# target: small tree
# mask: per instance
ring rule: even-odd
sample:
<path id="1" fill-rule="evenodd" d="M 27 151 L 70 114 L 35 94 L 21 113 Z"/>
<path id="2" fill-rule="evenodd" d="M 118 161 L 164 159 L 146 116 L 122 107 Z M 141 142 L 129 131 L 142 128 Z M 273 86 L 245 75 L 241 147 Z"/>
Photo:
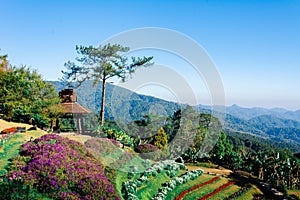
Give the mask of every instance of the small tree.
<path id="1" fill-rule="evenodd" d="M 124 47 L 118 44 L 107 44 L 96 48 L 92 46 L 85 47 L 83 46 L 76 46 L 77 53 L 82 57 L 76 59 L 78 66 L 76 63 L 69 61 L 64 64 L 68 71 L 62 71 L 63 75 L 63 80 L 69 81 L 77 81 L 77 84 L 73 87 L 78 87 L 82 83 L 88 80 L 93 80 L 94 85 L 99 84 L 102 80 L 101 108 L 100 113 L 101 121 L 101 125 L 104 125 L 104 117 L 105 95 L 106 86 L 107 80 L 113 77 L 121 78 L 123 82 L 129 77 L 127 76 L 133 74 L 138 67 L 142 66 L 149 65 L 153 57 L 147 57 L 139 58 L 132 57 L 132 62 L 128 64 L 128 58 L 122 54 L 129 51 L 129 47 Z"/>
<path id="2" fill-rule="evenodd" d="M 163 128 L 161 127 L 157 134 L 154 138 L 154 145 L 159 149 L 161 149 L 167 147 L 168 142 L 166 133 L 165 132 Z"/>

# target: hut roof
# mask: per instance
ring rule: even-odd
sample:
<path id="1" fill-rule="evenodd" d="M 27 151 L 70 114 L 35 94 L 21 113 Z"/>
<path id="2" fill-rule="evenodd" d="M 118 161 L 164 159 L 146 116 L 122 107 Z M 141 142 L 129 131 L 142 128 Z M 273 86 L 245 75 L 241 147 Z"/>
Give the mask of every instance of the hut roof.
<path id="1" fill-rule="evenodd" d="M 63 108 L 65 113 L 68 114 L 88 114 L 92 112 L 92 111 L 80 105 L 79 103 L 75 102 L 64 102 L 66 103 L 61 103 L 61 104 Z"/>
<path id="2" fill-rule="evenodd" d="M 64 111 L 64 113 L 69 114 L 88 114 L 92 112 L 92 111 L 82 106 L 78 103 L 77 102 L 77 97 L 76 92 L 72 89 L 63 89 L 60 93 L 59 91 L 59 95 L 61 99 L 61 106 L 63 107 Z"/>

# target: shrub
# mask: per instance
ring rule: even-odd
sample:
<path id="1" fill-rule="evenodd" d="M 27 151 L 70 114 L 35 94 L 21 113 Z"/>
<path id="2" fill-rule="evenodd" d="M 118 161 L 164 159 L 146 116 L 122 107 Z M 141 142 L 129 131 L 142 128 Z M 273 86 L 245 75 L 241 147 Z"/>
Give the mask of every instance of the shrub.
<path id="1" fill-rule="evenodd" d="M 144 159 L 150 159 L 155 160 L 157 156 L 155 154 L 158 150 L 159 149 L 155 146 L 151 144 L 141 144 L 134 150 L 139 153 L 140 153 L 140 156 Z"/>
<path id="2" fill-rule="evenodd" d="M 114 187 L 109 181 L 104 173 L 103 165 L 95 159 L 87 150 L 83 145 L 78 142 L 52 134 L 48 134 L 36 139 L 32 142 L 28 142 L 22 145 L 20 151 L 20 156 L 15 157 L 12 161 L 8 169 L 9 173 L 7 174 L 9 189 L 7 192 L 11 193 L 12 195 L 17 194 L 22 198 L 26 198 L 26 195 L 34 188 L 40 193 L 51 198 L 58 199 L 120 199 Z"/>
<path id="3" fill-rule="evenodd" d="M 161 127 L 157 134 L 154 138 L 154 145 L 159 149 L 161 149 L 167 147 L 168 141 L 167 136 L 163 128 Z"/>

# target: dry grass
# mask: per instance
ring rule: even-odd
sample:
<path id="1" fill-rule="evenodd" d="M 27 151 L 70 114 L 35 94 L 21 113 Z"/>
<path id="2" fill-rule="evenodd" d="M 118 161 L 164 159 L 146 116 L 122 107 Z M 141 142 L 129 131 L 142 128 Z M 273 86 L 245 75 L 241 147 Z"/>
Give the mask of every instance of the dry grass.
<path id="1" fill-rule="evenodd" d="M 28 124 L 23 123 L 9 122 L 2 119 L 0 119 L 0 132 L 5 129 L 13 127 L 26 127 L 24 128 L 28 129 L 33 126 Z M 37 127 L 37 132 L 39 133 L 46 134 L 47 132 L 38 128 Z M 35 135 L 31 136 L 34 137 L 34 136 Z"/>
<path id="2" fill-rule="evenodd" d="M 208 168 L 204 167 L 192 166 L 186 166 L 189 171 L 195 170 L 199 170 L 200 169 L 204 171 L 204 173 L 208 173 L 209 172 L 211 174 L 225 175 L 229 175 L 233 172 L 231 170 L 227 169 L 222 169 Z"/>
<path id="3" fill-rule="evenodd" d="M 287 190 L 288 195 L 294 195 L 298 197 L 299 199 L 300 197 L 300 190 Z"/>
<path id="4" fill-rule="evenodd" d="M 77 141 L 83 144 L 88 140 L 92 138 L 92 137 L 87 135 L 71 134 L 62 134 L 64 133 L 58 135 Z"/>

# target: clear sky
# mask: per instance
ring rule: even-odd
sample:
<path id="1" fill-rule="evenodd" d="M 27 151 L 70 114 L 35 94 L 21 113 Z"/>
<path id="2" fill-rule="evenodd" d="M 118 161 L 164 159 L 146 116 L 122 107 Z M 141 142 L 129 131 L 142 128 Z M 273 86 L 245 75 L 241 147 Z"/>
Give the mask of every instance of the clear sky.
<path id="1" fill-rule="evenodd" d="M 10 63 L 16 65 L 24 64 L 36 69 L 48 80 L 56 80 L 61 77 L 64 62 L 76 58 L 75 45 L 98 45 L 107 38 L 120 32 L 136 28 L 151 27 L 158 27 L 172 29 L 187 35 L 203 46 L 214 62 L 222 78 L 228 106 L 234 103 L 242 106 L 251 107 L 257 106 L 264 107 L 282 107 L 290 109 L 300 109 L 300 2 L 296 0 L 233 0 L 225 1 L 221 0 L 175 1 L 140 1 L 136 0 L 126 1 L 63 1 L 53 0 L 49 1 L 27 0 L 0 0 L 0 17 L 1 21 L 0 36 L 0 54 L 8 54 Z"/>

